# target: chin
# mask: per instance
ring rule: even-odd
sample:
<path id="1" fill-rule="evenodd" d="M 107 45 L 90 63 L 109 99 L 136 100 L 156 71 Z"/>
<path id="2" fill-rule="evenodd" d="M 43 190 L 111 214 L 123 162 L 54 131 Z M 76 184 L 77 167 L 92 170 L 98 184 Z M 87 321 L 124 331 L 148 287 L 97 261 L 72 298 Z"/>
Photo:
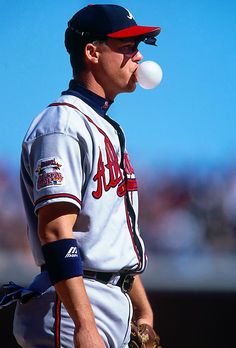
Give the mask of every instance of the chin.
<path id="1" fill-rule="evenodd" d="M 123 85 L 116 94 L 116 95 L 122 93 L 129 93 L 133 92 L 136 88 L 136 82 L 129 80 L 127 84 Z"/>
<path id="2" fill-rule="evenodd" d="M 130 80 L 127 86 L 127 92 L 133 92 L 136 88 L 136 82 L 131 81 L 133 82 L 131 82 Z"/>

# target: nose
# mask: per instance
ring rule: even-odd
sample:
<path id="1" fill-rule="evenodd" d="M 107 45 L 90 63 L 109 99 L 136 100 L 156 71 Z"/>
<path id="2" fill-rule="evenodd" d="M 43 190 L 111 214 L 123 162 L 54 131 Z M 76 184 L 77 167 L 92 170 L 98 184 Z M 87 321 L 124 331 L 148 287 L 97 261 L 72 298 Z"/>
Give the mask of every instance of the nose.
<path id="1" fill-rule="evenodd" d="M 143 56 L 139 50 L 137 50 L 137 51 L 133 57 L 132 56 L 132 61 L 137 62 L 141 61 L 143 58 Z"/>

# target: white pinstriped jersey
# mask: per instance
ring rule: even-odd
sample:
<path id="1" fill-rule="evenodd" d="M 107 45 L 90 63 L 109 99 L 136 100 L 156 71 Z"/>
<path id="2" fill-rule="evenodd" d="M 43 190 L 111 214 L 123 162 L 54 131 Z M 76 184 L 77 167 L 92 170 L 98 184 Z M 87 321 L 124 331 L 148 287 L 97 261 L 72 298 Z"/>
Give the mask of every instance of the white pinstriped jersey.
<path id="1" fill-rule="evenodd" d="M 36 264 L 40 266 L 44 261 L 39 240 L 37 234 L 37 212 L 40 207 L 56 202 L 69 202 L 75 204 L 80 210 L 78 218 L 74 228 L 74 236 L 77 240 L 83 262 L 84 269 L 91 270 L 116 272 L 126 268 L 141 273 L 145 267 L 146 261 L 143 241 L 140 235 L 137 223 L 138 202 L 137 185 L 134 172 L 129 160 L 126 150 L 122 152 L 117 130 L 109 122 L 86 103 L 74 95 L 62 95 L 55 104 L 48 107 L 33 121 L 23 141 L 21 171 L 21 178 L 22 192 L 28 223 L 28 236 Z"/>

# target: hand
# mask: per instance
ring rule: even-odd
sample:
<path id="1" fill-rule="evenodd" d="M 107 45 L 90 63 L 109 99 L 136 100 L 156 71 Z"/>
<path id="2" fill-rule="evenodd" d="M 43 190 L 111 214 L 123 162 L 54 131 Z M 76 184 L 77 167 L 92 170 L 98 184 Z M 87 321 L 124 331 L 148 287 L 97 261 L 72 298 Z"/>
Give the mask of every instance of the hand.
<path id="1" fill-rule="evenodd" d="M 94 326 L 90 328 L 86 327 L 76 327 L 74 333 L 74 342 L 75 348 L 106 348 L 105 344 L 98 332 L 96 326 L 95 328 Z"/>
<path id="2" fill-rule="evenodd" d="M 146 316 L 144 315 L 140 316 L 139 317 L 137 313 L 134 313 L 133 322 L 137 325 L 147 324 L 153 328 L 153 316 L 151 313 L 150 315 L 146 314 Z"/>

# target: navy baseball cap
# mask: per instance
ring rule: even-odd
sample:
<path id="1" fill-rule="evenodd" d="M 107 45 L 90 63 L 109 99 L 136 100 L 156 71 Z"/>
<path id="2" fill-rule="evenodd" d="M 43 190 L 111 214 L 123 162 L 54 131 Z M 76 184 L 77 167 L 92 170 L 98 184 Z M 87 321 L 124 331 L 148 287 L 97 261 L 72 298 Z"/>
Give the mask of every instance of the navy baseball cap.
<path id="1" fill-rule="evenodd" d="M 74 15 L 68 23 L 68 28 L 83 37 L 107 38 L 122 39 L 139 37 L 138 38 L 146 43 L 155 45 L 156 40 L 155 38 L 161 31 L 160 27 L 154 26 L 142 26 L 138 25 L 130 11 L 118 5 L 110 4 L 95 4 L 93 5 L 89 5 L 83 8 Z"/>

